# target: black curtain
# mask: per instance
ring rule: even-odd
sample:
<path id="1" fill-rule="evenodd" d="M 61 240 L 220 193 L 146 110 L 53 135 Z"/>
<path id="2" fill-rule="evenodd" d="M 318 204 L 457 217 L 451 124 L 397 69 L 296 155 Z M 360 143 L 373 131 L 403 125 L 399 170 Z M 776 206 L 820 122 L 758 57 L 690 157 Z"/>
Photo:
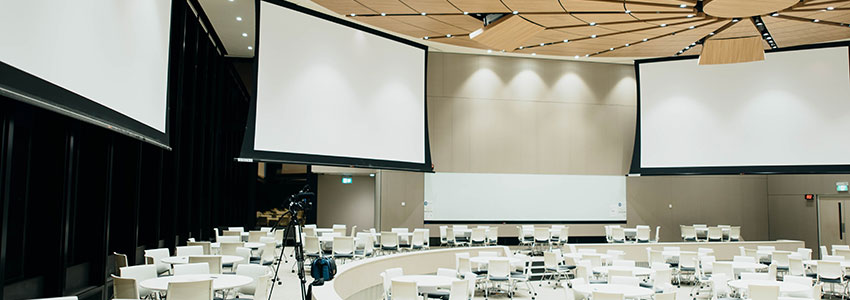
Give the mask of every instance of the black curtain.
<path id="1" fill-rule="evenodd" d="M 83 299 L 111 299 L 111 275 L 115 272 L 111 253 L 126 253 L 131 264 L 144 264 L 144 249 L 182 245 L 190 237 L 205 240 L 211 238 L 212 228 L 222 226 L 251 226 L 255 223 L 254 193 L 257 170 L 256 164 L 234 162 L 240 151 L 250 97 L 231 62 L 221 55 L 185 1 L 174 1 L 173 8 L 169 89 L 172 151 L 166 150 L 118 133 L 8 98 L 0 97 L 0 216 L 0 300 L 10 300 L 67 295 L 76 295 Z"/>

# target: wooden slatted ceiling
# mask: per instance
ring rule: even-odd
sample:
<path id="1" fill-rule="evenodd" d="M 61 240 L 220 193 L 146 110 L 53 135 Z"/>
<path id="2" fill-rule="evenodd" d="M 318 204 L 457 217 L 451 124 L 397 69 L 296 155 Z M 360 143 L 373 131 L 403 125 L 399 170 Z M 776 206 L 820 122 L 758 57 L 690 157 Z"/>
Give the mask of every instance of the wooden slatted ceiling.
<path id="1" fill-rule="evenodd" d="M 396 14 L 405 14 L 418 13 L 418 12 L 398 0 L 357 0 L 357 2 L 379 13 Z"/>
<path id="2" fill-rule="evenodd" d="M 444 0 L 401 0 L 402 2 L 411 7 L 418 12 L 433 13 L 457 13 L 462 12 L 448 1 Z"/>
<path id="3" fill-rule="evenodd" d="M 370 14 L 379 13 L 353 0 L 314 0 L 312 1 L 324 7 L 329 9 L 342 15 L 347 15 L 352 13 L 359 14 Z"/>
<path id="4" fill-rule="evenodd" d="M 850 28 L 844 28 L 836 26 L 824 25 L 815 23 L 787 20 L 776 17 L 763 17 L 763 20 L 780 48 L 821 42 L 835 40 L 850 38 Z"/>
<path id="5" fill-rule="evenodd" d="M 441 38 L 447 34 L 464 35 L 483 27 L 482 21 L 470 15 L 463 15 L 464 10 L 473 13 L 509 13 L 514 10 L 519 11 L 521 17 L 545 27 L 550 27 L 527 40 L 524 45 L 536 45 L 560 41 L 566 39 L 579 41 L 521 50 L 517 52 L 559 55 L 582 55 L 616 47 L 643 39 L 666 34 L 692 25 L 713 22 L 715 18 L 697 13 L 693 8 L 696 0 L 313 0 L 318 4 L 326 7 L 342 15 L 357 14 L 356 20 L 393 32 L 418 38 L 428 36 L 441 43 L 484 49 L 488 48 L 464 36 Z M 850 38 L 850 29 L 831 25 L 762 16 L 769 30 L 780 47 L 823 42 Z M 674 37 L 659 38 L 625 48 L 600 54 L 600 56 L 667 56 L 675 53 L 714 29 L 730 21 L 726 19 L 711 25 L 678 34 Z M 780 12 L 782 16 L 824 20 L 850 24 L 850 0 L 807 0 L 791 9 Z M 760 34 L 749 19 L 745 19 L 711 38 L 725 38 Z M 684 54 L 698 53 L 699 45 L 687 50 Z M 682 25 L 669 25 L 663 28 L 653 27 L 662 24 L 675 24 L 689 22 Z M 600 37 L 593 39 L 587 38 L 594 34 Z M 679 4 L 686 4 L 687 8 L 680 8 Z M 832 11 L 826 11 L 826 7 L 834 7 Z M 595 26 L 589 26 L 590 22 L 599 23 Z M 380 13 L 391 14 L 381 18 Z M 417 15 L 426 11 L 426 16 Z M 411 14 L 404 17 L 398 14 Z M 633 11 L 628 15 L 625 10 Z"/>
<path id="6" fill-rule="evenodd" d="M 503 0 L 504 4 L 511 10 L 514 10 L 522 12 L 563 12 L 563 9 L 560 5 L 557 0 Z"/>
<path id="7" fill-rule="evenodd" d="M 450 2 L 463 11 L 471 12 L 504 13 L 511 12 L 507 7 L 497 0 L 450 0 Z"/>

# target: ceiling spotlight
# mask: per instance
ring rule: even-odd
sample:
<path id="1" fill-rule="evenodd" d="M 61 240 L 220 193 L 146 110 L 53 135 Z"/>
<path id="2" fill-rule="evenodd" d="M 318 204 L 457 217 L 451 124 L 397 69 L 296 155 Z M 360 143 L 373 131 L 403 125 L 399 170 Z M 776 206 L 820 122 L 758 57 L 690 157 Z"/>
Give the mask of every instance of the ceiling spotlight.
<path id="1" fill-rule="evenodd" d="M 540 43 L 539 46 L 545 46 L 545 43 Z"/>
<path id="2" fill-rule="evenodd" d="M 648 41 L 648 38 L 645 38 L 641 41 L 646 42 Z"/>
<path id="3" fill-rule="evenodd" d="M 463 13 L 464 15 L 468 15 L 470 13 L 465 11 Z"/>
<path id="4" fill-rule="evenodd" d="M 595 22 L 590 22 L 589 25 L 591 26 L 595 26 L 598 24 Z"/>
<path id="5" fill-rule="evenodd" d="M 772 37 L 769 36 L 765 38 L 768 40 L 772 40 Z"/>
<path id="6" fill-rule="evenodd" d="M 771 14 L 772 17 L 776 17 L 780 15 L 778 12 L 775 12 Z"/>
<path id="7" fill-rule="evenodd" d="M 681 54 L 684 52 L 681 50 L 677 52 L 679 53 L 677 54 Z"/>
<path id="8" fill-rule="evenodd" d="M 831 7 L 827 7 L 826 10 L 830 11 L 834 10 L 834 7 L 830 6 Z"/>
<path id="9" fill-rule="evenodd" d="M 764 35 L 765 36 L 769 35 L 770 34 L 766 32 L 762 34 Z"/>
<path id="10" fill-rule="evenodd" d="M 709 35 L 714 35 L 715 33 L 714 32 L 710 32 Z"/>
<path id="11" fill-rule="evenodd" d="M 453 36 L 451 34 L 447 34 L 446 36 L 447 38 L 451 38 Z"/>
<path id="12" fill-rule="evenodd" d="M 690 26 L 689 29 L 693 29 L 696 27 L 694 26 Z"/>
<path id="13" fill-rule="evenodd" d="M 581 57 L 579 55 L 575 55 L 574 57 L 575 59 L 579 59 Z"/>
<path id="14" fill-rule="evenodd" d="M 244 37 L 248 37 L 248 34 L 246 33 L 242 33 L 243 38 Z"/>
<path id="15" fill-rule="evenodd" d="M 253 47 L 251 46 L 246 47 L 249 49 L 247 50 L 253 50 Z"/>
<path id="16" fill-rule="evenodd" d="M 627 43 L 623 46 L 628 47 L 631 45 L 628 43 Z"/>
<path id="17" fill-rule="evenodd" d="M 811 20 L 816 23 L 820 22 L 820 20 L 818 19 L 813 19 L 815 20 Z"/>
<path id="18" fill-rule="evenodd" d="M 666 27 L 667 26 L 666 22 L 665 24 L 661 24 L 660 27 Z"/>
<path id="19" fill-rule="evenodd" d="M 691 18 L 695 16 L 693 14 L 689 14 L 688 16 L 687 14 L 687 18 Z"/>
<path id="20" fill-rule="evenodd" d="M 589 57 L 590 54 L 586 54 L 585 57 Z"/>
<path id="21" fill-rule="evenodd" d="M 351 13 L 350 15 L 351 17 L 355 17 L 357 15 L 355 13 Z"/>
<path id="22" fill-rule="evenodd" d="M 570 40 L 567 39 L 563 40 L 563 43 L 568 43 L 569 41 Z"/>
<path id="23" fill-rule="evenodd" d="M 519 48 L 520 50 L 524 49 L 524 46 L 520 46 Z"/>
<path id="24" fill-rule="evenodd" d="M 386 16 L 386 13 L 381 13 L 381 16 Z"/>
<path id="25" fill-rule="evenodd" d="M 520 12 L 516 11 L 511 12 L 515 15 L 520 14 L 518 13 Z"/>
<path id="26" fill-rule="evenodd" d="M 230 2 L 234 2 L 234 0 L 227 0 Z"/>
<path id="27" fill-rule="evenodd" d="M 592 38 L 596 38 L 598 36 L 594 34 L 594 35 L 589 36 Z"/>
<path id="28" fill-rule="evenodd" d="M 423 37 L 423 39 L 428 40 L 429 38 L 430 37 L 427 36 Z"/>
<path id="29" fill-rule="evenodd" d="M 739 19 L 735 18 L 736 19 L 732 19 L 732 22 L 736 22 L 741 21 Z"/>
<path id="30" fill-rule="evenodd" d="M 614 49 L 613 47 L 608 50 L 612 51 L 614 50 Z"/>
<path id="31" fill-rule="evenodd" d="M 503 49 L 501 50 L 499 51 L 503 53 L 506 51 Z"/>
<path id="32" fill-rule="evenodd" d="M 755 24 L 758 26 L 762 26 L 764 24 L 760 22 Z"/>
<path id="33" fill-rule="evenodd" d="M 685 4 L 680 4 L 679 7 L 681 8 L 685 8 L 688 6 Z"/>
<path id="34" fill-rule="evenodd" d="M 691 44 L 691 46 L 695 46 L 697 44 L 695 42 Z"/>
<path id="35" fill-rule="evenodd" d="M 492 51 L 493 50 L 489 49 L 488 48 L 487 53 L 492 53 Z"/>
<path id="36" fill-rule="evenodd" d="M 626 10 L 625 13 L 627 14 L 631 14 L 631 11 L 630 10 Z"/>
<path id="37" fill-rule="evenodd" d="M 421 12 L 422 17 L 423 16 L 426 16 L 426 12 Z"/>
<path id="38" fill-rule="evenodd" d="M 536 53 L 533 53 L 530 55 L 535 56 L 536 56 Z"/>
<path id="39" fill-rule="evenodd" d="M 243 20 L 242 17 L 237 16 L 236 19 L 238 21 L 242 21 Z"/>

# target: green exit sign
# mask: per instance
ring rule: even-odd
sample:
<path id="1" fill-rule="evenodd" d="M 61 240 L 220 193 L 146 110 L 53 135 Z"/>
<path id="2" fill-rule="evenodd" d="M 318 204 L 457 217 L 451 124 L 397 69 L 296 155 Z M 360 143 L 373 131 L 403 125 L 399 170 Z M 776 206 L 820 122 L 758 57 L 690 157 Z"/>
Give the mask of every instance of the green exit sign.
<path id="1" fill-rule="evenodd" d="M 349 177 L 345 176 L 347 177 L 342 177 L 342 184 L 352 184 L 353 182 L 353 181 L 352 177 Z"/>
<path id="2" fill-rule="evenodd" d="M 836 182 L 836 191 L 839 192 L 848 192 L 848 182 Z"/>

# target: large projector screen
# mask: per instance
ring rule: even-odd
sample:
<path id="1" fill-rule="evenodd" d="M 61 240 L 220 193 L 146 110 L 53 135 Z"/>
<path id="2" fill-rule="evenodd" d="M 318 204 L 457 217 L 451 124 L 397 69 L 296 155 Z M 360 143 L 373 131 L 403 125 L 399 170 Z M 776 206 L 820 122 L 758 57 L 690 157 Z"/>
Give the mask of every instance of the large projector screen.
<path id="1" fill-rule="evenodd" d="M 568 222 L 583 223 L 602 222 L 606 223 L 626 221 L 626 176 L 574 175 L 455 173 L 434 173 L 425 175 L 424 183 L 425 191 L 424 220 L 437 223 L 442 222 L 498 223 L 507 222 Z"/>
<path id="2" fill-rule="evenodd" d="M 633 161 L 632 172 L 646 174 L 695 173 L 747 173 L 774 172 L 778 173 L 837 172 L 849 170 L 850 128 L 850 66 L 848 46 L 833 44 L 823 47 L 768 52 L 765 61 L 723 65 L 698 65 L 698 59 L 666 60 L 637 63 L 639 83 L 639 135 L 636 145 L 635 160 L 639 160 L 639 170 Z"/>
<path id="3" fill-rule="evenodd" d="M 264 2 L 259 7 L 256 107 L 252 110 L 254 123 L 250 119 L 246 143 L 249 149 L 243 148 L 243 157 L 273 161 L 413 170 L 431 170 L 427 140 L 425 106 L 425 72 L 427 47 L 399 38 L 281 1 Z"/>
<path id="4" fill-rule="evenodd" d="M 110 0 L 77 0 L 71 1 L 28 0 L 24 1 L 3 1 L 0 10 L 0 92 L 5 96 L 34 104 L 167 147 L 167 94 L 171 9 L 171 0 L 120 1 Z"/>

